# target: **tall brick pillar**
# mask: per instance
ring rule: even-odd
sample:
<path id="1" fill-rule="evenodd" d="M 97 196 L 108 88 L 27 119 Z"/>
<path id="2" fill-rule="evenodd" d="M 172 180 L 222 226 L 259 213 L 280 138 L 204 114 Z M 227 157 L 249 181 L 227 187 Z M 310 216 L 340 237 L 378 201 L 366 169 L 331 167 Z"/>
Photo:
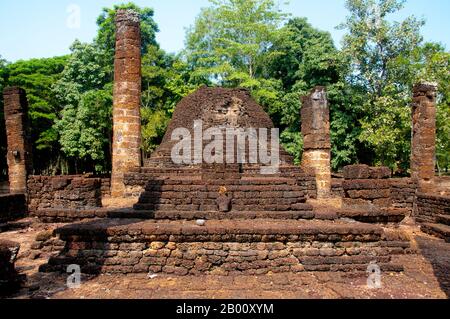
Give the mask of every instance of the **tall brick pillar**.
<path id="1" fill-rule="evenodd" d="M 427 192 L 433 189 L 434 185 L 435 167 L 435 157 L 436 149 L 435 145 L 436 139 L 436 97 L 437 85 L 433 83 L 422 82 L 417 84 L 413 88 L 412 115 L 412 129 L 411 162 L 411 176 L 413 180 L 417 182 L 419 190 L 423 192 Z"/>
<path id="2" fill-rule="evenodd" d="M 141 123 L 140 110 L 141 88 L 141 46 L 140 19 L 138 13 L 132 10 L 118 10 L 115 17 L 116 29 L 115 70 L 114 83 L 113 120 L 112 172 L 111 187 L 111 195 L 114 197 L 119 197 L 123 195 L 125 189 L 123 181 L 124 173 L 131 168 L 140 167 L 141 163 L 141 154 L 140 150 L 141 138 Z"/>
<path id="3" fill-rule="evenodd" d="M 4 89 L 3 95 L 4 97 L 4 112 L 6 125 L 7 143 L 7 156 L 9 183 L 10 193 L 26 193 L 26 186 L 28 173 L 31 173 L 32 167 L 32 157 L 30 139 L 29 133 L 28 104 L 25 91 L 18 87 L 9 87 Z"/>
<path id="4" fill-rule="evenodd" d="M 302 97 L 302 107 L 301 111 L 302 129 L 301 127 L 304 144 L 303 146 L 302 169 L 316 177 L 317 198 L 326 198 L 330 197 L 331 191 L 331 148 L 330 133 L 329 110 L 325 88 L 319 86 L 314 88 L 308 96 Z"/>

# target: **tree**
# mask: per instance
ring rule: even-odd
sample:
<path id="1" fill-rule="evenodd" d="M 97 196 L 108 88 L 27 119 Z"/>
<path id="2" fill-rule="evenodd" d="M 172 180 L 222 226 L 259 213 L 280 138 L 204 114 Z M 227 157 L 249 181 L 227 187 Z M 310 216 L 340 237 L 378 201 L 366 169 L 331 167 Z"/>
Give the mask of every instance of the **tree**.
<path id="1" fill-rule="evenodd" d="M 363 94 L 365 101 L 362 106 L 365 116 L 359 120 L 362 128 L 359 139 L 373 155 L 366 159 L 371 164 L 382 164 L 387 165 L 394 169 L 399 168 L 403 170 L 409 165 L 410 135 L 409 115 L 410 111 L 408 102 L 411 84 L 403 78 L 398 76 L 396 60 L 401 57 L 408 59 L 411 49 L 420 45 L 422 38 L 420 34 L 420 29 L 424 22 L 412 16 L 407 18 L 401 22 L 390 22 L 389 15 L 395 13 L 403 7 L 405 1 L 399 0 L 346 0 L 346 6 L 350 12 L 346 21 L 339 27 L 348 31 L 343 40 L 343 54 L 350 62 L 350 69 L 346 79 L 348 83 L 356 88 L 356 92 Z"/>
<path id="2" fill-rule="evenodd" d="M 61 149 L 66 155 L 70 159 L 74 160 L 75 172 L 104 172 L 108 170 L 109 162 L 111 121 L 112 89 L 110 87 L 103 90 L 90 90 L 81 94 L 80 100 L 78 106 L 67 105 L 63 110 L 61 120 L 58 120 L 55 126 L 60 131 L 60 139 Z"/>
<path id="3" fill-rule="evenodd" d="M 18 86 L 26 90 L 29 106 L 29 110 L 28 114 L 31 121 L 31 138 L 33 149 L 34 168 L 36 172 L 45 172 L 49 166 L 54 165 L 59 149 L 57 141 L 57 134 L 53 128 L 53 124 L 61 109 L 60 105 L 56 103 L 55 96 L 51 89 L 52 85 L 57 82 L 60 77 L 67 59 L 66 56 L 59 57 L 38 59 L 33 59 L 26 61 L 18 61 L 7 66 L 7 74 L 6 85 L 11 86 Z"/>
<path id="4" fill-rule="evenodd" d="M 115 16 L 118 9 L 131 9 L 139 13 L 140 17 L 141 41 L 141 48 L 142 54 L 146 53 L 149 46 L 157 46 L 156 39 L 156 34 L 159 30 L 157 25 L 153 18 L 154 14 L 154 10 L 148 7 L 142 8 L 131 2 L 125 4 L 115 5 L 111 8 L 103 8 L 101 15 L 97 19 L 97 24 L 99 28 L 95 42 L 95 43 L 101 50 L 105 52 L 103 66 L 107 69 L 107 73 L 112 81 L 114 60 L 115 44 Z"/>
<path id="5" fill-rule="evenodd" d="M 300 96 L 306 95 L 315 85 L 329 86 L 336 83 L 340 80 L 340 63 L 338 52 L 329 33 L 318 30 L 312 27 L 305 18 L 293 18 L 284 26 L 280 32 L 283 36 L 278 38 L 271 49 L 276 52 L 280 52 L 269 62 L 269 72 L 270 76 L 282 82 L 282 86 L 279 90 L 281 98 L 271 107 L 271 114 L 274 121 L 283 131 L 281 135 L 281 140 L 287 151 L 295 157 L 296 161 L 300 161 L 302 149 L 301 125 L 300 112 Z"/>
<path id="6" fill-rule="evenodd" d="M 72 53 L 68 61 L 60 79 L 53 87 L 53 92 L 62 109 L 61 117 L 55 121 L 54 129 L 59 133 L 59 142 L 64 153 L 73 163 L 73 167 L 76 172 L 93 170 L 100 172 L 108 170 L 110 161 L 110 133 L 112 125 L 112 87 L 105 69 L 102 64 L 105 53 L 95 45 L 75 41 L 71 48 Z"/>
<path id="7" fill-rule="evenodd" d="M 115 43 L 115 16 L 118 9 L 132 9 L 140 14 L 143 63 L 143 105 L 150 105 L 156 109 L 161 107 L 160 102 L 167 98 L 159 87 L 165 74 L 163 70 L 167 66 L 165 53 L 161 53 L 155 39 L 155 35 L 158 30 L 157 26 L 153 19 L 153 8 L 141 8 L 132 3 L 127 4 L 117 5 L 112 8 L 104 8 L 102 13 L 97 20 L 99 28 L 95 41 L 91 44 L 83 44 L 77 41 L 71 46 L 72 54 L 63 73 L 63 77 L 53 89 L 59 101 L 64 107 L 61 118 L 54 125 L 60 132 L 59 140 L 65 155 L 71 162 L 71 169 L 77 171 L 86 171 L 107 172 L 111 165 L 111 153 L 110 155 L 112 120 L 112 89 Z M 146 62 L 153 58 L 158 59 L 154 62 L 161 73 L 154 74 L 150 66 L 151 62 Z M 149 118 L 143 118 L 144 125 Z M 143 112 L 145 116 L 149 112 Z"/>
<path id="8" fill-rule="evenodd" d="M 450 74 L 448 70 L 450 69 L 450 53 L 446 51 L 444 47 L 437 43 L 426 43 L 413 49 L 410 58 L 406 58 L 402 55 L 396 60 L 398 76 L 404 78 L 410 83 L 415 83 L 426 80 L 427 81 L 436 82 L 438 86 L 437 107 L 437 129 L 436 152 L 437 166 L 439 171 L 450 168 Z"/>
<path id="9" fill-rule="evenodd" d="M 166 53 L 157 46 L 151 45 L 147 48 L 147 52 L 142 59 L 142 106 L 141 110 L 142 124 L 142 134 L 144 155 L 148 156 L 161 142 L 176 105 L 183 97 L 191 93 L 199 87 L 200 83 L 197 84 L 190 82 L 188 65 L 182 61 L 179 56 L 170 55 Z"/>
<path id="10" fill-rule="evenodd" d="M 195 24 L 187 31 L 186 48 L 186 53 L 188 60 L 194 67 L 193 77 L 197 77 L 208 80 L 223 86 L 240 86 L 253 89 L 261 85 L 257 80 L 265 75 L 267 60 L 281 53 L 274 50 L 270 50 L 276 39 L 280 37 L 279 28 L 286 16 L 277 10 L 274 0 L 210 0 L 211 7 L 204 8 L 196 19 Z"/>

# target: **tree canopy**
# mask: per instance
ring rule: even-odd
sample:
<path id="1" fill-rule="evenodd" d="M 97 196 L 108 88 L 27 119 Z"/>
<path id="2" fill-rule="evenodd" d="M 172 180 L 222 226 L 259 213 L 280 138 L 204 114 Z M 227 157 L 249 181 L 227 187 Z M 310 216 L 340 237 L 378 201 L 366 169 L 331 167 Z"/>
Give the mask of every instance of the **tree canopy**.
<path id="1" fill-rule="evenodd" d="M 316 85 L 326 86 L 331 114 L 332 166 L 336 171 L 346 164 L 360 163 L 389 165 L 397 174 L 407 174 L 409 167 L 411 124 L 411 90 L 414 83 L 423 80 L 438 82 L 437 119 L 437 167 L 440 172 L 447 171 L 450 165 L 450 53 L 441 44 L 422 41 L 421 31 L 424 21 L 413 16 L 397 21 L 393 20 L 407 2 L 402 0 L 346 0 L 348 15 L 338 27 L 345 32 L 340 50 L 336 47 L 330 33 L 319 30 L 302 17 L 293 17 L 281 11 L 276 0 L 209 0 L 210 5 L 202 10 L 186 33 L 185 48 L 178 54 L 168 54 L 161 49 L 156 40 L 158 30 L 153 9 L 139 6 L 131 2 L 103 9 L 97 20 L 98 33 L 91 43 L 73 42 L 70 54 L 66 56 L 9 63 L 0 57 L 0 89 L 8 85 L 19 85 L 27 91 L 30 107 L 36 173 L 73 173 L 90 172 L 105 173 L 111 170 L 112 91 L 115 36 L 114 18 L 118 8 L 133 9 L 141 15 L 142 47 L 142 149 L 145 156 L 149 155 L 161 141 L 176 104 L 183 98 L 201 85 L 248 88 L 253 96 L 266 110 L 281 132 L 281 142 L 299 163 L 302 150 L 300 107 L 300 96 L 305 95 Z M 6 153 L 2 102 L 0 97 L 0 152 Z M 4 173 L 6 164 L 2 155 L 0 167 Z"/>

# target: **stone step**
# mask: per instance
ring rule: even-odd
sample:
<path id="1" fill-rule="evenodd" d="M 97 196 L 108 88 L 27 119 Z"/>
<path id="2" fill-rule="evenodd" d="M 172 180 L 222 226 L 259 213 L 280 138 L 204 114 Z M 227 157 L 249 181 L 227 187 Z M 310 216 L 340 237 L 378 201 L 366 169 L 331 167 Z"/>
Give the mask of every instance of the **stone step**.
<path id="1" fill-rule="evenodd" d="M 437 215 L 436 218 L 436 222 L 442 224 L 450 226 L 450 215 Z"/>
<path id="2" fill-rule="evenodd" d="M 232 210 L 237 211 L 249 211 L 253 212 L 264 211 L 282 211 L 286 212 L 303 210 L 304 200 L 300 199 L 293 203 L 285 203 L 280 200 L 279 203 L 270 204 L 258 203 L 249 200 L 246 202 L 239 202 L 239 204 L 232 204 Z M 175 210 L 183 212 L 202 211 L 210 211 L 218 209 L 216 204 L 203 205 L 201 204 L 181 203 L 177 203 L 174 202 L 165 204 L 145 203 L 138 203 L 132 206 L 134 209 L 139 210 L 169 211 L 173 211 Z"/>
<path id="3" fill-rule="evenodd" d="M 408 209 L 391 208 L 386 209 L 366 209 L 346 210 L 344 209 L 337 212 L 338 217 L 343 218 L 348 218 L 353 219 L 360 222 L 371 223 L 399 223 L 405 218 L 408 213 Z"/>
<path id="4" fill-rule="evenodd" d="M 54 231 L 65 243 L 65 247 L 58 256 L 51 258 L 47 264 L 40 267 L 41 271 L 65 271 L 69 264 L 79 264 L 84 273 L 163 273 L 179 275 L 218 274 L 246 273 L 251 274 L 262 274 L 270 272 L 331 271 L 366 271 L 368 266 L 375 261 L 384 270 L 401 271 L 402 267 L 391 262 L 391 255 L 406 253 L 410 247 L 409 241 L 401 234 L 387 232 L 378 226 L 355 222 L 327 221 L 308 221 L 263 219 L 259 220 L 207 220 L 204 226 L 199 226 L 193 221 L 164 221 L 129 219 L 101 219 L 64 226 Z"/>
<path id="5" fill-rule="evenodd" d="M 421 225 L 421 230 L 426 233 L 443 239 L 447 242 L 450 242 L 450 226 L 442 224 L 428 223 L 423 223 L 425 224 Z"/>
<path id="6" fill-rule="evenodd" d="M 142 209 L 124 208 L 101 208 L 80 210 L 76 209 L 42 209 L 35 212 L 33 216 L 38 218 L 43 222 L 55 223 L 56 222 L 72 222 L 86 219 L 103 218 L 162 219 L 174 220 L 181 219 L 189 220 L 204 219 L 215 219 L 219 220 L 230 219 L 281 219 L 290 220 L 305 219 L 328 220 L 336 220 L 344 218 L 366 223 L 376 223 L 397 222 L 403 217 L 402 210 L 390 210 L 386 212 L 362 211 L 338 211 L 331 208 L 317 211 L 313 206 L 307 203 L 297 203 L 294 210 L 233 210 L 229 212 L 220 212 L 215 209 L 202 211 L 196 210 L 176 210 L 172 209 L 160 210 L 155 210 L 155 205 L 151 204 L 136 204 Z"/>
<path id="7" fill-rule="evenodd" d="M 292 219 L 296 220 L 301 219 L 314 219 L 314 214 L 311 209 L 306 211 L 306 208 L 310 207 L 309 205 L 305 205 L 305 210 L 293 211 L 253 211 L 232 211 L 228 212 L 206 211 L 194 211 L 190 212 L 176 211 L 158 211 L 126 210 L 117 210 L 108 212 L 108 218 L 133 218 L 165 220 L 195 220 L 199 219 L 212 220 L 224 220 L 231 219 L 229 220 L 242 219 Z"/>
<path id="8" fill-rule="evenodd" d="M 155 218 L 158 219 L 204 219 L 208 220 L 213 219 L 223 220 L 230 219 L 232 220 L 237 219 L 245 220 L 254 219 L 274 219 L 287 220 L 294 219 L 292 220 L 310 219 L 314 219 L 314 213 L 310 210 L 297 211 L 242 211 L 220 212 L 198 212 L 187 213 L 179 212 L 169 212 L 169 214 L 162 212 L 155 212 Z"/>

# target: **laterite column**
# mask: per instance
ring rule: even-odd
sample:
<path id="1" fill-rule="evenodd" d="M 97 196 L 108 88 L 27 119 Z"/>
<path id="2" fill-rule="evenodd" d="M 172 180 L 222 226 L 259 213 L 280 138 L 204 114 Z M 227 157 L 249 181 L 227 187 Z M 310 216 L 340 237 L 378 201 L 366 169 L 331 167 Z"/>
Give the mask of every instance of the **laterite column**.
<path id="1" fill-rule="evenodd" d="M 18 87 L 9 87 L 4 89 L 3 95 L 4 97 L 4 112 L 6 125 L 7 143 L 7 158 L 10 193 L 26 193 L 27 176 L 32 170 L 32 156 L 29 132 L 28 105 L 25 91 Z"/>
<path id="2" fill-rule="evenodd" d="M 420 191 L 425 192 L 432 191 L 434 186 L 436 145 L 436 100 L 437 84 L 424 82 L 416 84 L 413 88 L 412 115 L 411 174 L 411 177 L 417 184 Z"/>
<path id="3" fill-rule="evenodd" d="M 301 119 L 302 123 L 301 127 L 304 145 L 303 144 L 302 168 L 314 176 L 316 180 L 317 194 L 317 199 L 329 198 L 331 194 L 331 149 L 330 132 L 329 109 L 326 95 L 326 91 L 324 87 L 315 87 L 308 96 L 302 97 Z"/>
<path id="4" fill-rule="evenodd" d="M 125 174 L 129 169 L 141 166 L 141 153 L 140 149 L 141 141 L 141 122 L 140 111 L 141 89 L 141 46 L 140 19 L 138 13 L 132 10 L 118 10 L 115 17 L 116 29 L 115 70 L 114 81 L 113 124 L 112 168 L 111 187 L 111 195 L 114 197 L 119 197 L 124 195 L 125 188 L 123 180 Z"/>

